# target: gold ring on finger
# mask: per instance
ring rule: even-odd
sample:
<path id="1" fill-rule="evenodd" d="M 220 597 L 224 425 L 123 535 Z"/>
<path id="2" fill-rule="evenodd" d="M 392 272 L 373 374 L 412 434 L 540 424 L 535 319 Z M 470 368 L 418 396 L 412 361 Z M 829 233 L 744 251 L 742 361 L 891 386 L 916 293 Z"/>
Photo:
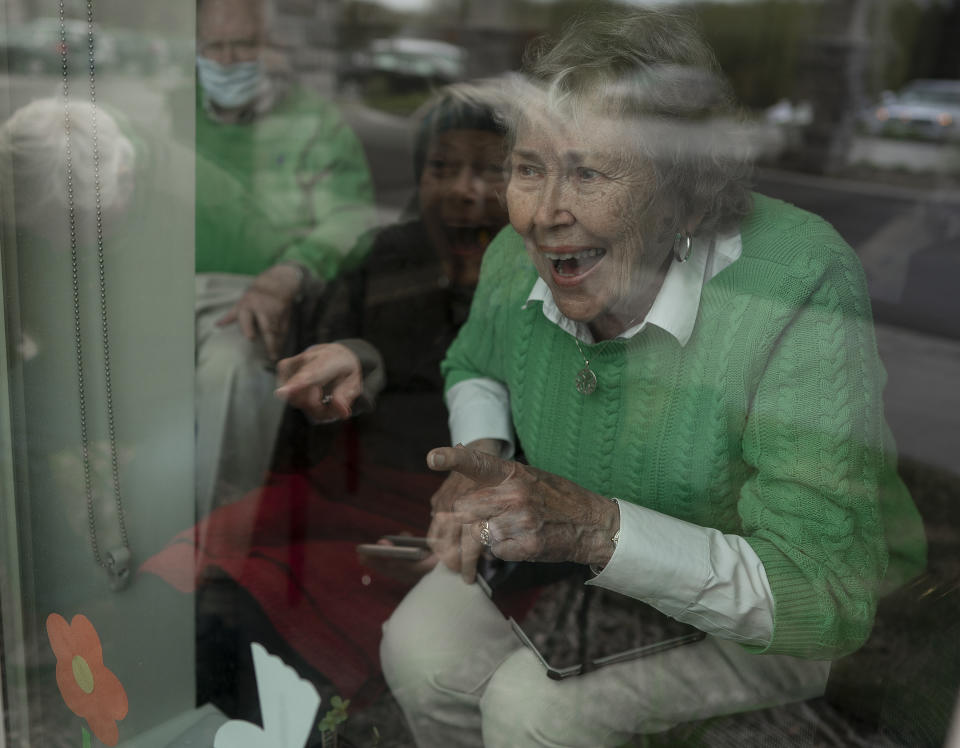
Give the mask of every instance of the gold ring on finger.
<path id="1" fill-rule="evenodd" d="M 490 546 L 492 542 L 492 536 L 489 528 L 489 524 L 488 520 L 480 520 L 479 539 L 484 546 Z"/>

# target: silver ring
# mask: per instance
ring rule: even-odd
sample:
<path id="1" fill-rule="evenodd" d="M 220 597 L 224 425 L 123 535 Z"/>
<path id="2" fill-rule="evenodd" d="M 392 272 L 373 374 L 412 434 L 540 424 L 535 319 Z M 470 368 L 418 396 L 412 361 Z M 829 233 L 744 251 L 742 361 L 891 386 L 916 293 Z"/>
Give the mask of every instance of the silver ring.
<path id="1" fill-rule="evenodd" d="M 327 405 L 331 403 L 333 399 L 333 396 L 328 394 L 321 397 L 321 404 L 323 405 Z"/>
<path id="2" fill-rule="evenodd" d="M 481 520 L 480 522 L 479 539 L 482 545 L 490 547 L 492 541 L 492 537 L 489 528 L 489 524 L 488 520 Z"/>

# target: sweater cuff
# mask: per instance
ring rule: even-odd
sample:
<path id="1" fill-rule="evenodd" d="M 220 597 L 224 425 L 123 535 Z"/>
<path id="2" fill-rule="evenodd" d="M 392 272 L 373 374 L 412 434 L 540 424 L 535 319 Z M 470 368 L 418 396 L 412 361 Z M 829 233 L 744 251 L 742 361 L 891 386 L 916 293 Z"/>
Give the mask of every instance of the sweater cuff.
<path id="1" fill-rule="evenodd" d="M 298 264 L 308 271 L 311 277 L 318 277 L 327 282 L 333 280 L 337 275 L 343 261 L 342 254 L 326 246 L 321 246 L 302 240 L 298 240 L 288 246 L 280 257 L 278 264 Z"/>
<path id="2" fill-rule="evenodd" d="M 855 649 L 856 645 L 845 646 L 841 641 L 836 646 L 825 649 L 823 644 L 825 615 L 824 606 L 810 580 L 803 575 L 795 563 L 785 556 L 772 544 L 753 538 L 747 538 L 763 565 L 775 600 L 773 634 L 769 647 L 748 647 L 756 653 L 787 654 L 814 659 L 830 659 L 847 654 Z M 869 629 L 863 632 L 863 639 L 869 633 Z"/>

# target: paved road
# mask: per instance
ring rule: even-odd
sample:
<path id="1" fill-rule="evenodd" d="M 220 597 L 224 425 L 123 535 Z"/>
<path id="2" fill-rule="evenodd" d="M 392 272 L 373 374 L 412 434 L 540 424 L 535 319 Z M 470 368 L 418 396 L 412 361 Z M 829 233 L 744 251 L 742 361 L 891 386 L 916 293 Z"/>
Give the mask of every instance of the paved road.
<path id="1" fill-rule="evenodd" d="M 878 348 L 888 372 L 888 382 L 884 397 L 888 421 L 902 456 L 960 476 L 960 347 L 960 341 L 878 322 L 876 329 Z"/>

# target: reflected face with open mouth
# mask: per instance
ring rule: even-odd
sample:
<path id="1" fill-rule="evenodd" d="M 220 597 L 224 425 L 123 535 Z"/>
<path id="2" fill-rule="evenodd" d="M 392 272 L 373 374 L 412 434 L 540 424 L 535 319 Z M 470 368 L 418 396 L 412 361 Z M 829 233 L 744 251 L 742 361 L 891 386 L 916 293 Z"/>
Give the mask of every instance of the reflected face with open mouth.
<path id="1" fill-rule="evenodd" d="M 652 169 L 630 142 L 637 134 L 629 133 L 622 122 L 600 116 L 561 120 L 554 112 L 527 112 L 520 123 L 509 161 L 509 180 L 506 193 L 511 224 L 521 236 L 541 278 L 546 282 L 561 312 L 570 319 L 588 324 L 599 337 L 611 337 L 622 332 L 625 323 L 645 314 L 661 283 L 664 265 L 669 261 L 671 244 L 664 235 Z"/>
<path id="2" fill-rule="evenodd" d="M 419 186 L 419 200 L 421 216 L 429 237 L 443 260 L 452 284 L 475 287 L 483 254 L 490 241 L 507 222 L 506 211 L 502 203 L 504 144 L 504 136 L 487 130 L 457 129 L 441 132 L 433 137 L 426 151 L 426 158 Z"/>

